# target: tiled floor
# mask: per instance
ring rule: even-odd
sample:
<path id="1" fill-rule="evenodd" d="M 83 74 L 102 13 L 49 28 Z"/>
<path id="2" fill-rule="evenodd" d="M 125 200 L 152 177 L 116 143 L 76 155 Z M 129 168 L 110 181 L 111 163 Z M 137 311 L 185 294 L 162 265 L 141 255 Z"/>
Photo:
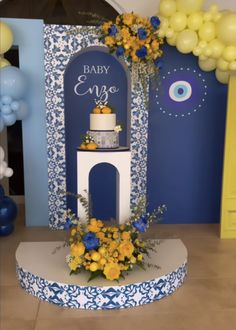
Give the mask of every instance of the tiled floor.
<path id="1" fill-rule="evenodd" d="M 76 329 L 83 330 L 97 329 L 148 330 L 154 329 L 163 330 L 236 330 L 236 240 L 220 240 L 218 235 L 219 225 L 171 225 L 159 224 L 154 226 L 148 235 L 152 237 L 165 238 L 181 238 L 188 250 L 188 276 L 183 286 L 170 296 L 151 304 L 131 309 L 104 311 L 89 311 L 65 309 L 40 301 L 36 298 L 27 294 L 19 287 L 15 273 L 15 251 L 20 241 L 42 241 L 63 240 L 63 231 L 53 231 L 46 228 L 25 228 L 23 224 L 24 220 L 23 209 L 16 222 L 16 227 L 14 233 L 7 237 L 0 237 L 0 330 L 72 330 Z"/>

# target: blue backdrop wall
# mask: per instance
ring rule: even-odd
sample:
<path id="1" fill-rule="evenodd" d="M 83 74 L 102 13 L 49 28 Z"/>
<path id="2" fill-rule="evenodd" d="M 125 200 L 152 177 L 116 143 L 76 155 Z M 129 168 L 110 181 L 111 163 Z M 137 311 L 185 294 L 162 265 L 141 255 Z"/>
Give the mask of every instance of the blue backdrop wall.
<path id="1" fill-rule="evenodd" d="M 124 127 L 127 127 L 127 107 L 129 91 L 127 72 L 128 69 L 115 57 L 109 54 L 107 48 L 103 47 L 90 47 L 80 52 L 73 57 L 67 67 L 64 79 L 65 117 L 65 135 L 66 157 L 66 171 L 67 191 L 77 193 L 77 164 L 76 151 L 82 141 L 82 137 L 89 129 L 89 116 L 98 101 L 106 102 L 111 106 L 116 114 L 117 124 L 122 123 Z M 115 218 L 116 212 L 116 199 L 115 186 L 116 182 L 115 169 L 111 166 L 101 164 L 94 168 L 90 175 L 89 191 L 91 195 L 93 207 L 93 215 L 99 218 L 108 219 Z M 69 196 L 67 200 L 68 206 L 77 214 L 77 206 L 75 198 Z M 125 128 L 120 134 L 120 145 L 127 146 L 127 129 Z"/>
<path id="2" fill-rule="evenodd" d="M 221 186 L 226 108 L 227 94 L 227 86 L 216 81 L 214 72 L 207 73 L 200 70 L 196 57 L 179 53 L 176 48 L 166 45 L 164 49 L 164 64 L 155 87 L 150 89 L 150 103 L 148 149 L 148 196 L 150 204 L 150 209 L 161 203 L 165 203 L 168 208 L 165 218 L 165 223 L 207 223 L 219 221 L 220 211 Z"/>

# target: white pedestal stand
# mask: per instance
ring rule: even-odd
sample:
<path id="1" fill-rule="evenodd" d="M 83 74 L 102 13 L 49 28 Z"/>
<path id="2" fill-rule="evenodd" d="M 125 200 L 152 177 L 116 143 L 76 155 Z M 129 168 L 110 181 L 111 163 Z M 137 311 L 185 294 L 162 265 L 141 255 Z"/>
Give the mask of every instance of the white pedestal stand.
<path id="1" fill-rule="evenodd" d="M 116 180 L 116 194 L 117 198 L 116 205 L 116 219 L 119 223 L 123 223 L 129 218 L 130 214 L 130 205 L 131 177 L 131 152 L 126 148 L 113 149 L 115 151 L 102 151 L 98 150 L 92 151 L 87 151 L 77 150 L 77 190 L 78 194 L 84 195 L 85 190 L 89 193 L 89 174 L 92 168 L 96 165 L 102 163 L 108 163 L 112 165 L 117 169 Z M 78 199 L 77 212 L 80 219 L 85 219 L 85 211 Z M 104 176 L 104 182 L 107 180 Z"/>

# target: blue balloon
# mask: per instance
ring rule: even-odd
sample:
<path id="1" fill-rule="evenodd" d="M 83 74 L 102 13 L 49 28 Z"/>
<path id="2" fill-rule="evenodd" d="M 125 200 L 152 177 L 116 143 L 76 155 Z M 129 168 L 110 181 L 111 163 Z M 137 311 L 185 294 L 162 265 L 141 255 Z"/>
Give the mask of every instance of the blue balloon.
<path id="1" fill-rule="evenodd" d="M 13 112 L 12 111 L 12 110 L 10 105 L 9 104 L 6 104 L 2 105 L 2 106 L 1 110 L 3 115 L 7 115 Z"/>
<path id="2" fill-rule="evenodd" d="M 27 82 L 25 74 L 18 68 L 13 66 L 8 66 L 1 68 L 0 91 L 2 96 L 6 95 L 11 97 L 15 99 L 19 99 L 22 98 L 26 91 L 27 86 Z"/>
<path id="3" fill-rule="evenodd" d="M 17 111 L 18 110 L 20 105 L 18 101 L 13 101 L 11 104 L 11 108 L 13 111 Z"/>
<path id="4" fill-rule="evenodd" d="M 2 226 L 0 226 L 0 236 L 7 236 L 11 234 L 14 230 L 14 225 L 15 224 L 11 223 L 10 224 Z"/>
<path id="5" fill-rule="evenodd" d="M 2 104 L 8 105 L 11 104 L 12 100 L 12 97 L 7 95 L 5 95 L 1 97 L 1 100 Z"/>
<path id="6" fill-rule="evenodd" d="M 17 121 L 18 120 L 23 120 L 28 114 L 28 106 L 26 102 L 22 100 L 20 101 L 19 102 L 19 107 L 17 111 L 15 111 Z"/>
<path id="7" fill-rule="evenodd" d="M 15 219 L 17 215 L 17 208 L 16 204 L 10 197 L 6 196 L 4 196 L 0 204 L 0 226 L 4 226 L 14 222 Z"/>
<path id="8" fill-rule="evenodd" d="M 3 121 L 6 126 L 10 126 L 14 124 L 16 121 L 16 114 L 14 113 L 13 113 L 6 115 L 2 114 Z"/>

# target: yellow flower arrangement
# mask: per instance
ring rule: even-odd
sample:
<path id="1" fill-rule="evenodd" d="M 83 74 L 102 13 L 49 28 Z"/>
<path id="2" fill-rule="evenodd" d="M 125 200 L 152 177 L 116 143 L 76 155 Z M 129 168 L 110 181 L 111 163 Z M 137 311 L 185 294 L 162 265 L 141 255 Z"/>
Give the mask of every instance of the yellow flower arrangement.
<path id="1" fill-rule="evenodd" d="M 69 238 L 67 243 L 70 248 L 70 252 L 66 259 L 71 274 L 77 274 L 84 270 L 90 272 L 89 281 L 98 276 L 101 276 L 108 280 L 118 280 L 124 277 L 127 272 L 132 270 L 135 265 L 145 268 L 144 256 L 147 255 L 149 250 L 154 248 L 152 241 L 143 241 L 139 235 L 145 231 L 154 220 L 158 219 L 162 216 L 165 209 L 164 205 L 157 208 L 152 214 L 146 213 L 146 199 L 142 198 L 138 204 L 134 209 L 130 218 L 124 224 L 108 226 L 102 221 L 92 217 L 88 217 L 87 223 L 80 221 L 70 210 L 66 211 L 65 218 L 66 218 L 65 227 L 70 233 Z M 85 199 L 80 195 L 76 195 L 77 198 L 81 199 L 88 210 Z"/>
<path id="2" fill-rule="evenodd" d="M 143 17 L 133 13 L 127 13 L 117 16 L 115 22 L 110 21 L 102 24 L 101 29 L 101 39 L 104 43 L 110 49 L 111 53 L 115 53 L 119 57 L 125 57 L 128 62 L 132 63 L 131 70 L 133 86 L 142 87 L 144 95 L 146 108 L 148 106 L 148 77 L 153 86 L 155 86 L 156 78 L 159 71 L 163 65 L 163 61 L 161 58 L 163 54 L 161 47 L 163 43 L 163 39 L 159 35 L 160 20 L 157 16 L 153 16 L 150 18 Z"/>
<path id="3" fill-rule="evenodd" d="M 152 61 L 155 66 L 159 67 L 161 62 L 157 60 L 162 56 L 161 46 L 163 43 L 163 39 L 159 37 L 158 33 L 160 22 L 159 18 L 157 16 L 153 16 L 150 18 L 145 18 L 133 13 L 128 13 L 118 15 L 114 23 L 111 21 L 103 23 L 101 27 L 102 39 L 106 45 L 110 48 L 112 52 L 115 52 L 117 56 L 121 56 L 125 55 L 130 61 L 143 63 L 145 62 Z"/>

